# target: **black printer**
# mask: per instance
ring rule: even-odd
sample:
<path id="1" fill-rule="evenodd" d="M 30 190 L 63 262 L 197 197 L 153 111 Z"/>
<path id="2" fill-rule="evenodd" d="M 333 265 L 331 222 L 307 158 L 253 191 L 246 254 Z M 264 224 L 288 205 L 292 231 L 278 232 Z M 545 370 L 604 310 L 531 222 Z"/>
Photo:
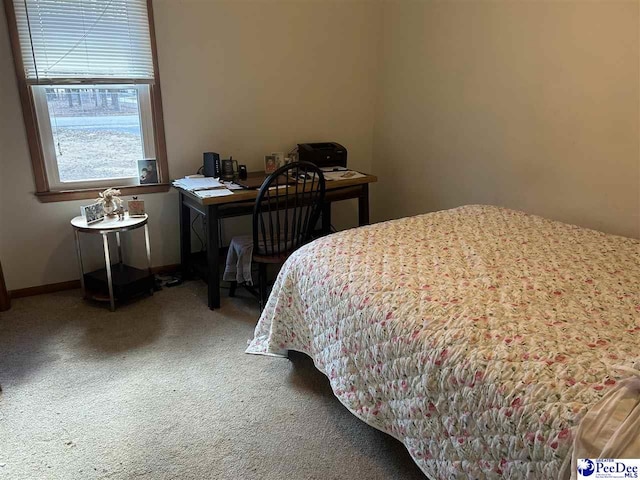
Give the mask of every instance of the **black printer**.
<path id="1" fill-rule="evenodd" d="M 308 143 L 298 144 L 298 157 L 299 161 L 307 161 L 313 163 L 319 167 L 342 167 L 346 168 L 347 164 L 347 152 L 346 148 L 339 144 L 334 142 L 323 142 L 321 143 Z"/>

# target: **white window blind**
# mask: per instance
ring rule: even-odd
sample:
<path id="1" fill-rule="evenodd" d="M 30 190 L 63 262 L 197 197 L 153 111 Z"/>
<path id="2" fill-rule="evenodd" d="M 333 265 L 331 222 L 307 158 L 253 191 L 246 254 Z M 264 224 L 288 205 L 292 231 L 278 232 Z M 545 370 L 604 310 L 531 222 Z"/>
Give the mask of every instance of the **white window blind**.
<path id="1" fill-rule="evenodd" d="M 13 0 L 26 78 L 29 84 L 73 83 L 77 82 L 96 83 L 153 83 L 154 75 L 146 0 Z"/>

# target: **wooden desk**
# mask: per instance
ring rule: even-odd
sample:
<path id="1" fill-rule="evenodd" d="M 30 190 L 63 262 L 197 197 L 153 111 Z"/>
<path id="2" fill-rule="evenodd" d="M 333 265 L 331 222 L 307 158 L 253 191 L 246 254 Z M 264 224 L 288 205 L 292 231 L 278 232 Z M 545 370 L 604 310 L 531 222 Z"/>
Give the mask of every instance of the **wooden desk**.
<path id="1" fill-rule="evenodd" d="M 259 190 L 236 190 L 232 195 L 203 199 L 188 191 L 176 187 L 179 193 L 181 234 L 180 232 L 182 278 L 189 278 L 192 269 L 191 236 L 191 209 L 206 217 L 205 227 L 206 247 L 206 277 L 208 285 L 208 305 L 210 309 L 220 308 L 220 242 L 218 225 L 221 219 L 225 218 L 252 214 L 254 205 Z M 325 203 L 322 210 L 322 230 L 325 234 L 330 232 L 331 219 L 331 202 L 349 199 L 358 199 L 358 221 L 360 226 L 369 224 L 369 184 L 377 181 L 377 177 L 372 175 L 366 175 L 361 178 L 327 181 L 326 186 Z M 265 176 L 262 172 L 249 173 L 249 176 Z"/>

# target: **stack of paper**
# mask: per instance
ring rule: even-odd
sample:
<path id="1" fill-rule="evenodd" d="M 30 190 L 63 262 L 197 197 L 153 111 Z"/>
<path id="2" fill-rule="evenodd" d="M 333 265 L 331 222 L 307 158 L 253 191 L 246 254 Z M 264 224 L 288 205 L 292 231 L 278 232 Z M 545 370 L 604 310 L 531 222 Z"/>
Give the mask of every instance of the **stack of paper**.
<path id="1" fill-rule="evenodd" d="M 174 180 L 173 185 L 184 189 L 192 192 L 217 188 L 223 187 L 223 185 L 218 179 L 210 177 L 205 177 L 189 178 L 185 178 Z"/>
<path id="2" fill-rule="evenodd" d="M 209 198 L 223 196 L 232 195 L 233 193 L 232 191 L 226 188 L 220 188 L 216 189 L 199 190 L 194 192 L 198 197 L 203 198 Z"/>
<path id="3" fill-rule="evenodd" d="M 351 170 L 342 170 L 340 171 L 325 172 L 324 175 L 326 181 L 341 180 L 360 178 L 366 176 L 358 172 Z"/>

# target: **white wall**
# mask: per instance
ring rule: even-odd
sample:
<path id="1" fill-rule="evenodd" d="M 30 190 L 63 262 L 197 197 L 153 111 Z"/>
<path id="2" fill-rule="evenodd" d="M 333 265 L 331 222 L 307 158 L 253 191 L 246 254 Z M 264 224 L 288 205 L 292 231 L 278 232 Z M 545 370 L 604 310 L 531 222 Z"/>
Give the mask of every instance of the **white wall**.
<path id="1" fill-rule="evenodd" d="M 375 130 L 374 171 L 381 178 L 372 203 L 373 220 L 381 220 L 474 203 L 497 204 L 621 235 L 640 237 L 640 137 L 639 5 L 638 1 L 476 1 L 390 2 L 385 4 L 380 85 Z"/>
<path id="2" fill-rule="evenodd" d="M 214 150 L 225 156 L 231 155 L 254 170 L 262 169 L 262 156 L 272 151 L 287 151 L 300 142 L 336 140 L 348 147 L 350 166 L 371 171 L 373 116 L 378 53 L 372 47 L 380 25 L 379 10 L 361 2 L 295 2 L 273 1 L 239 2 L 154 0 L 154 5 L 170 173 L 173 178 L 195 172 L 202 163 L 202 152 Z M 83 201 L 42 204 L 33 196 L 34 186 L 5 20 L 4 15 L 0 19 L 0 221 L 0 256 L 9 290 L 78 278 L 70 218 L 78 214 Z M 150 214 L 151 244 L 154 266 L 179 263 L 177 194 L 170 192 L 143 196 Z M 333 209 L 339 226 L 356 226 L 356 204 L 344 201 L 345 208 Z M 96 264 L 99 259 L 100 243 L 89 238 L 84 245 Z M 226 221 L 226 236 L 249 225 L 246 220 L 235 225 Z"/>
<path id="3" fill-rule="evenodd" d="M 169 162 L 172 177 L 194 172 L 202 162 L 202 151 L 215 150 L 259 170 L 264 153 L 287 150 L 297 142 L 335 140 L 348 146 L 350 166 L 378 174 L 380 182 L 372 188 L 372 220 L 380 220 L 472 203 L 495 203 L 618 234 L 640 237 L 640 125 L 639 10 L 637 1 L 588 2 L 584 1 L 435 1 L 413 2 L 256 1 L 154 0 Z M 32 194 L 34 187 L 5 22 L 0 17 L 0 256 L 10 290 L 78 278 L 69 220 L 84 202 L 40 204 Z M 151 218 L 153 264 L 175 264 L 179 259 L 176 193 L 144 195 Z M 356 205 L 352 202 L 334 210 L 339 227 L 356 225 Z M 250 224 L 241 222 L 226 226 L 227 236 Z M 86 242 L 97 263 L 98 242 Z"/>

